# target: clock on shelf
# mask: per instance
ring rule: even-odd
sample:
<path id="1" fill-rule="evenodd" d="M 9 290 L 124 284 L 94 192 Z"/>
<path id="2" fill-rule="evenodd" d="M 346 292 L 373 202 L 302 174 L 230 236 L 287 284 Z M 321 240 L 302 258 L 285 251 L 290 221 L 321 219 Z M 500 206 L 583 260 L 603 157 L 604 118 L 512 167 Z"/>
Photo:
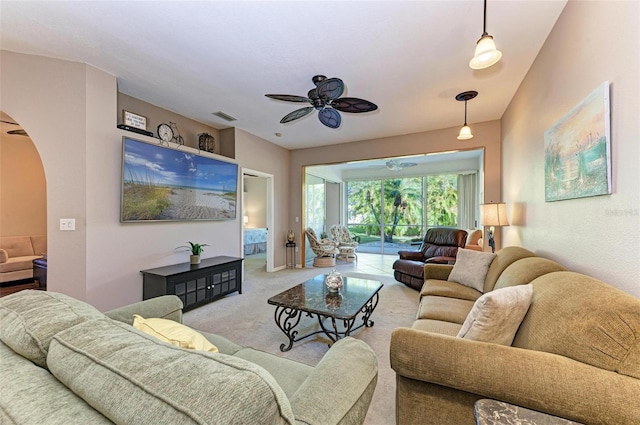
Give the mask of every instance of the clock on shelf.
<path id="1" fill-rule="evenodd" d="M 168 147 L 168 142 L 172 140 L 174 136 L 173 131 L 170 125 L 165 123 L 161 123 L 157 128 L 157 134 L 161 141 L 160 143 L 166 143 Z"/>

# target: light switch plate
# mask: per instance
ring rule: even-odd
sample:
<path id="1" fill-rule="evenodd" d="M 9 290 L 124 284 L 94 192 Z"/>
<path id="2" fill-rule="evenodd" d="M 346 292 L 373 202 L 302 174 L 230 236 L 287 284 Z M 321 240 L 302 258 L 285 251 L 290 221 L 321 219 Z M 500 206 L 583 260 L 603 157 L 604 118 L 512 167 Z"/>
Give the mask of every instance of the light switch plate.
<path id="1" fill-rule="evenodd" d="M 61 218 L 60 221 L 60 230 L 65 231 L 74 231 L 75 229 L 75 219 L 71 218 Z"/>

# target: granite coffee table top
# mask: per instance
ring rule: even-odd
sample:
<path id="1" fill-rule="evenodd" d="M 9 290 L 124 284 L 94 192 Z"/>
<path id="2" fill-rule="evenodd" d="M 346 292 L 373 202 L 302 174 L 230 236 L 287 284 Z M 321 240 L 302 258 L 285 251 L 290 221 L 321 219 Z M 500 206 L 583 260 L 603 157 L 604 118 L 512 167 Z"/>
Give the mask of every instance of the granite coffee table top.
<path id="1" fill-rule="evenodd" d="M 322 274 L 312 278 L 268 299 L 269 304 L 280 306 L 340 319 L 353 319 L 384 285 L 379 281 L 353 277 L 343 276 L 343 287 L 337 292 L 330 292 L 324 283 L 326 275 Z"/>
<path id="2" fill-rule="evenodd" d="M 574 425 L 583 425 L 583 424 L 557 417 L 544 413 L 509 404 L 505 402 L 488 399 L 477 400 L 474 406 L 474 412 L 477 425 Z"/>

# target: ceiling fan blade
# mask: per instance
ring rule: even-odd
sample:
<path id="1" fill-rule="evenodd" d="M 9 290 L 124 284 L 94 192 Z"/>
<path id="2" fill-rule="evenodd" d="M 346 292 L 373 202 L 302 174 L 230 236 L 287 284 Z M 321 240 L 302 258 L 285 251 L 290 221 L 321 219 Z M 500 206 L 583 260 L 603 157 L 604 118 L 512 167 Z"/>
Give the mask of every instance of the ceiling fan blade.
<path id="1" fill-rule="evenodd" d="M 331 101 L 331 106 L 336 109 L 343 112 L 354 113 L 368 112 L 376 110 L 378 107 L 373 103 L 366 100 L 357 98 L 349 97 L 345 97 Z"/>
<path id="2" fill-rule="evenodd" d="M 312 107 L 305 107 L 300 109 L 299 109 L 292 112 L 288 114 L 284 117 L 281 119 L 280 123 L 287 123 L 296 120 L 305 116 L 312 112 L 315 109 Z"/>
<path id="3" fill-rule="evenodd" d="M 337 78 L 331 78 L 322 81 L 318 85 L 316 90 L 320 98 L 327 101 L 339 98 L 343 94 L 344 90 L 344 84 L 342 80 Z"/>
<path id="4" fill-rule="evenodd" d="M 272 99 L 285 101 L 294 102 L 307 102 L 307 103 L 311 102 L 309 98 L 300 96 L 293 95 L 271 94 L 266 94 L 265 96 L 270 98 Z"/>
<path id="5" fill-rule="evenodd" d="M 318 117 L 321 122 L 326 126 L 334 129 L 339 127 L 341 123 L 341 117 L 337 110 L 326 108 L 319 111 Z"/>

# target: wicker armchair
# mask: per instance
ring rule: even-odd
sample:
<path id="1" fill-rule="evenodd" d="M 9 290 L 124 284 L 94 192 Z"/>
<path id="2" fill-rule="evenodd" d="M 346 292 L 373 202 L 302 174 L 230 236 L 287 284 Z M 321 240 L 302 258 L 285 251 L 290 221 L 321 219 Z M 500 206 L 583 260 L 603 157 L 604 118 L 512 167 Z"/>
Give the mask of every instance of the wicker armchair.
<path id="1" fill-rule="evenodd" d="M 337 243 L 329 239 L 318 239 L 315 232 L 312 228 L 306 228 L 305 232 L 309 241 L 311 248 L 316 255 L 314 262 L 314 266 L 319 267 L 328 267 L 335 266 L 335 256 L 340 253 L 337 247 Z"/>
<path id="2" fill-rule="evenodd" d="M 354 239 L 346 226 L 337 224 L 330 227 L 330 232 L 333 240 L 338 244 L 337 247 L 339 251 L 336 258 L 348 261 L 354 258 L 357 262 L 357 256 L 355 252 L 359 244 Z"/>

